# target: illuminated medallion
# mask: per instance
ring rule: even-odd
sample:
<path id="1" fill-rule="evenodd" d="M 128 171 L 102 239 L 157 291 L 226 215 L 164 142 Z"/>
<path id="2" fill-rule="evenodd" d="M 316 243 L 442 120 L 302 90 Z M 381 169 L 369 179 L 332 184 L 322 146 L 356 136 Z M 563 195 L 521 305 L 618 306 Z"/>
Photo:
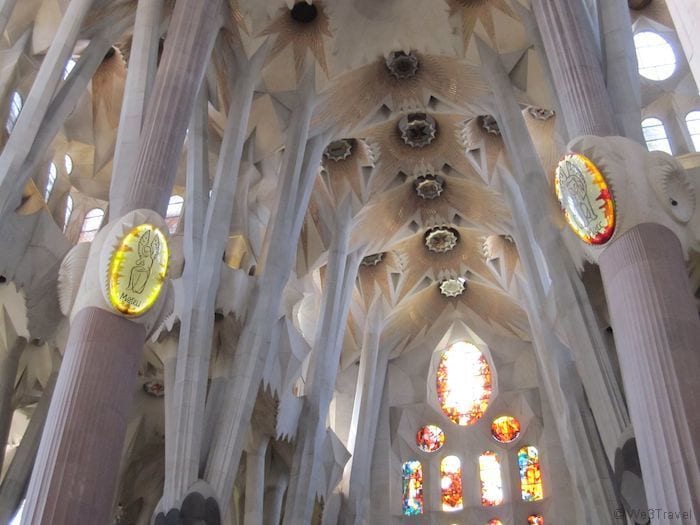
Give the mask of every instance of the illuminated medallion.
<path id="1" fill-rule="evenodd" d="M 599 245 L 606 243 L 613 236 L 615 225 L 615 213 L 613 196 L 603 176 L 596 166 L 585 156 L 578 154 L 568 154 L 561 160 L 556 170 L 555 179 L 555 190 L 568 224 L 581 239 L 588 244 Z"/>
<path id="2" fill-rule="evenodd" d="M 445 435 L 442 429 L 435 425 L 426 425 L 419 429 L 416 436 L 416 441 L 417 445 L 422 451 L 430 453 L 438 451 L 445 444 Z"/>
<path id="3" fill-rule="evenodd" d="M 461 341 L 451 345 L 441 356 L 437 370 L 437 396 L 443 413 L 456 424 L 464 426 L 473 424 L 483 416 L 488 406 L 492 391 L 491 370 L 482 352 L 473 344 Z"/>
<path id="4" fill-rule="evenodd" d="M 166 238 L 160 229 L 150 224 L 143 224 L 135 227 L 124 236 L 112 253 L 109 261 L 108 280 L 108 295 L 109 301 L 113 308 L 122 313 L 131 316 L 137 316 L 143 314 L 153 306 L 159 297 L 165 278 L 168 266 L 169 254 Z"/>

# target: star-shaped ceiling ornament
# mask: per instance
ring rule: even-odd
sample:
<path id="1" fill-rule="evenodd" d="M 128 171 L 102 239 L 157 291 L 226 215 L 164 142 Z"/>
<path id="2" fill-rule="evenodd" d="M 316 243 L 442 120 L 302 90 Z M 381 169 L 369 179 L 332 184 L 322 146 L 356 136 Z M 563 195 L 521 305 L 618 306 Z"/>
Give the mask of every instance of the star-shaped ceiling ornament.
<path id="1" fill-rule="evenodd" d="M 266 28 L 261 32 L 260 36 L 277 35 L 276 40 L 269 54 L 268 62 L 272 60 L 291 44 L 293 51 L 295 69 L 297 76 L 301 74 L 307 52 L 310 51 L 324 72 L 328 75 L 328 69 L 324 46 L 324 37 L 333 37 L 330 29 L 329 18 L 325 11 L 322 1 L 309 4 L 304 1 L 296 2 L 292 10 L 282 9 L 278 17 Z"/>
<path id="2" fill-rule="evenodd" d="M 495 39 L 495 27 L 493 13 L 493 8 L 497 8 L 512 18 L 517 18 L 514 12 L 505 0 L 445 0 L 450 8 L 450 15 L 456 15 L 460 16 L 462 21 L 463 37 L 466 47 L 473 33 L 477 21 L 481 21 L 486 33 L 493 43 Z"/>

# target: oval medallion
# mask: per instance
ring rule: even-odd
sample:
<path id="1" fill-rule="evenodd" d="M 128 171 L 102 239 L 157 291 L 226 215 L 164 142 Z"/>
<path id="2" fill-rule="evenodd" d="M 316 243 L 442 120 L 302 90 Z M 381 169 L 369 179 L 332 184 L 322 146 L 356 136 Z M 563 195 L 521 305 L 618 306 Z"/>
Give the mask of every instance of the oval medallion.
<path id="1" fill-rule="evenodd" d="M 116 310 L 126 315 L 135 316 L 143 314 L 153 306 L 159 297 L 165 278 L 168 266 L 169 253 L 166 239 L 161 230 L 150 224 L 142 224 L 134 228 L 124 236 L 112 253 L 109 264 L 108 285 L 108 295 L 110 303 Z"/>
<path id="2" fill-rule="evenodd" d="M 587 244 L 600 245 L 605 243 L 613 236 L 615 225 L 615 218 L 614 199 L 607 183 L 601 173 L 591 160 L 580 154 L 569 154 L 564 157 L 557 166 L 555 177 L 555 191 L 567 221 L 575 233 Z"/>

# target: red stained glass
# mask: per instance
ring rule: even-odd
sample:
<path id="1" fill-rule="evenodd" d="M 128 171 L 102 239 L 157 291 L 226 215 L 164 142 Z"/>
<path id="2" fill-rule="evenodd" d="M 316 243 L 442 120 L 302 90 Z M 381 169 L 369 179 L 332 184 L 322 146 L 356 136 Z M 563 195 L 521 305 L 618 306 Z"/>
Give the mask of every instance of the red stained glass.
<path id="1" fill-rule="evenodd" d="M 502 443 L 509 443 L 515 440 L 519 436 L 521 429 L 520 422 L 515 417 L 509 416 L 502 416 L 495 419 L 492 423 L 491 429 L 492 435 L 496 440 Z"/>
<path id="2" fill-rule="evenodd" d="M 528 525 L 544 525 L 544 519 L 542 515 L 530 515 L 528 518 Z"/>
<path id="3" fill-rule="evenodd" d="M 416 442 L 418 447 L 425 452 L 436 452 L 445 444 L 445 435 L 442 429 L 435 425 L 426 425 L 419 429 L 416 436 Z"/>
<path id="4" fill-rule="evenodd" d="M 441 481 L 442 511 L 460 511 L 463 507 L 462 482 L 461 477 L 461 463 L 458 457 L 454 456 L 446 456 L 441 462 L 440 467 Z"/>

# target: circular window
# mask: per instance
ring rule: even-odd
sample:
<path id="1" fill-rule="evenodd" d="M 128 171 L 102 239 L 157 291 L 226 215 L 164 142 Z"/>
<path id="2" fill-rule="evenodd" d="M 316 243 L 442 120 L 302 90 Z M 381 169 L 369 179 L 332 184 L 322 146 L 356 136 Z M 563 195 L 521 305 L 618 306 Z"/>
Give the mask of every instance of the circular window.
<path id="1" fill-rule="evenodd" d="M 659 81 L 667 79 L 672 76 L 676 68 L 676 58 L 672 47 L 665 39 L 656 33 L 648 31 L 635 34 L 634 39 L 638 63 L 639 73 L 644 77 L 651 80 Z"/>
<path id="2" fill-rule="evenodd" d="M 439 450 L 445 444 L 445 435 L 442 429 L 435 425 L 426 425 L 419 429 L 416 436 L 416 441 L 417 445 L 422 451 L 431 453 Z"/>
<path id="3" fill-rule="evenodd" d="M 509 443 L 515 440 L 519 436 L 521 429 L 520 422 L 515 417 L 509 416 L 502 416 L 493 420 L 491 427 L 492 436 L 499 442 L 504 443 Z"/>

